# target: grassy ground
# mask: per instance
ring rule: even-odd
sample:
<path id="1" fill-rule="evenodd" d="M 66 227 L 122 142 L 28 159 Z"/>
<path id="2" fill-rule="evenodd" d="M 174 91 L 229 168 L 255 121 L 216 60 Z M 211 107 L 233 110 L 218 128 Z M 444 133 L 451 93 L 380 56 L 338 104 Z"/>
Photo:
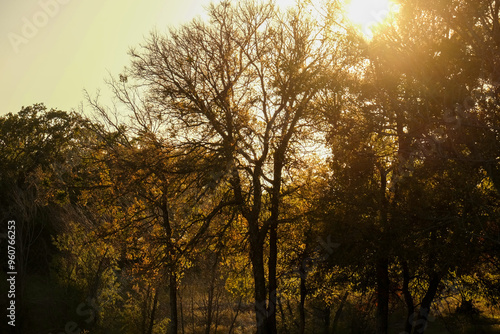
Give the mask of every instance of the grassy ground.
<path id="1" fill-rule="evenodd" d="M 483 333 L 500 333 L 500 321 L 497 319 L 474 315 L 473 316 L 459 315 L 451 315 L 441 318 L 437 318 L 434 323 L 430 324 L 426 333 L 432 334 L 443 333 L 458 333 L 462 334 Z"/>
<path id="2" fill-rule="evenodd" d="M 462 315 L 455 314 L 439 317 L 431 317 L 431 321 L 429 321 L 428 326 L 425 331 L 425 334 L 471 334 L 475 333 L 480 334 L 500 333 L 500 320 L 490 316 L 491 317 L 480 315 Z M 390 334 L 403 334 L 403 324 L 401 323 L 394 324 L 391 329 Z"/>

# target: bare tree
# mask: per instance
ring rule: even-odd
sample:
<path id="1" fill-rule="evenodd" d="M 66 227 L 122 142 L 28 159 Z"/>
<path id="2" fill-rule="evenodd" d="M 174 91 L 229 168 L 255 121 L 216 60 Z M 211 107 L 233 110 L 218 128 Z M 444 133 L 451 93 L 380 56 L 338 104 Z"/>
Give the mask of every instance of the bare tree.
<path id="1" fill-rule="evenodd" d="M 283 14 L 271 3 L 245 1 L 233 4 L 226 0 L 208 7 L 208 23 L 197 19 L 177 29 L 172 29 L 166 37 L 155 32 L 138 50 L 132 50 L 133 64 L 113 85 L 116 95 L 133 110 L 135 120 L 146 128 L 152 128 L 154 124 L 162 124 L 161 130 L 172 146 L 189 150 L 202 149 L 218 159 L 221 175 L 226 181 L 236 207 L 247 225 L 249 252 L 255 286 L 255 308 L 258 333 L 276 333 L 277 264 L 279 223 L 288 218 L 281 208 L 282 199 L 290 189 L 292 170 L 298 169 L 308 140 L 312 136 L 311 125 L 316 119 L 313 107 L 314 100 L 328 87 L 336 84 L 341 72 L 349 65 L 344 53 L 346 42 L 328 17 L 313 17 L 305 7 L 300 7 Z M 143 109 L 137 108 L 137 96 Z"/>

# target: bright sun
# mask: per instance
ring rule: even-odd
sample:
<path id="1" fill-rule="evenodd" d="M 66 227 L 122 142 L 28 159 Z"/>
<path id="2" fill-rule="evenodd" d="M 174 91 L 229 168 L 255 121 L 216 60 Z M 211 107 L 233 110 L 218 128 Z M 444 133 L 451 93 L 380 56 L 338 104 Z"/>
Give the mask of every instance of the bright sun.
<path id="1" fill-rule="evenodd" d="M 384 21 L 384 20 L 394 8 L 394 3 L 389 0 L 352 0 L 347 3 L 347 8 L 346 13 L 351 22 L 360 27 L 364 35 L 369 38 L 373 38 L 373 30 L 374 26 Z"/>

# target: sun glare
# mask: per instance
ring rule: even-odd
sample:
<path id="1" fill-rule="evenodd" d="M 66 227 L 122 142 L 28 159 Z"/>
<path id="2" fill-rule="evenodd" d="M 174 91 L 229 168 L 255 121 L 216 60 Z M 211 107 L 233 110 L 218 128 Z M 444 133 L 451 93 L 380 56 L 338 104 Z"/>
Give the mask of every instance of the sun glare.
<path id="1" fill-rule="evenodd" d="M 395 7 L 394 3 L 389 0 L 351 0 L 347 5 L 346 14 L 351 22 L 359 27 L 365 36 L 369 38 L 373 37 L 373 30 L 377 24 L 381 24 Z"/>

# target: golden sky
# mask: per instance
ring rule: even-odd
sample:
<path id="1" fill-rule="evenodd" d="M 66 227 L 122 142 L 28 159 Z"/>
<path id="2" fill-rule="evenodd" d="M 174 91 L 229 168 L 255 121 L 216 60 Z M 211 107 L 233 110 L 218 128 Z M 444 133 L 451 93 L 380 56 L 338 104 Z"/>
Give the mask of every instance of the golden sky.
<path id="1" fill-rule="evenodd" d="M 0 5 L 0 100 L 1 105 L 0 114 L 19 111 L 21 107 L 44 102 L 47 107 L 65 110 L 77 109 L 79 104 L 83 101 L 83 89 L 94 95 L 99 88 L 105 98 L 107 89 L 103 79 L 108 78 L 108 72 L 115 76 L 129 63 L 128 51 L 129 47 L 138 46 L 152 30 L 165 31 L 171 26 L 176 26 L 204 13 L 203 6 L 209 4 L 207 0 L 40 0 L 1 0 Z"/>
<path id="2" fill-rule="evenodd" d="M 84 100 L 84 88 L 94 97 L 100 89 L 103 103 L 110 105 L 109 90 L 104 81 L 110 74 L 116 77 L 130 61 L 128 51 L 130 47 L 139 46 L 154 28 L 160 32 L 166 32 L 169 27 L 175 27 L 205 13 L 204 9 L 212 0 L 17 0 L 0 0 L 0 115 L 18 112 L 22 106 L 27 106 L 37 103 L 44 103 L 47 107 L 69 111 L 73 109 L 78 110 L 80 105 Z M 297 0 L 274 0 L 283 9 L 294 4 Z M 356 10 L 360 10 L 376 0 L 355 0 L 361 3 Z"/>

